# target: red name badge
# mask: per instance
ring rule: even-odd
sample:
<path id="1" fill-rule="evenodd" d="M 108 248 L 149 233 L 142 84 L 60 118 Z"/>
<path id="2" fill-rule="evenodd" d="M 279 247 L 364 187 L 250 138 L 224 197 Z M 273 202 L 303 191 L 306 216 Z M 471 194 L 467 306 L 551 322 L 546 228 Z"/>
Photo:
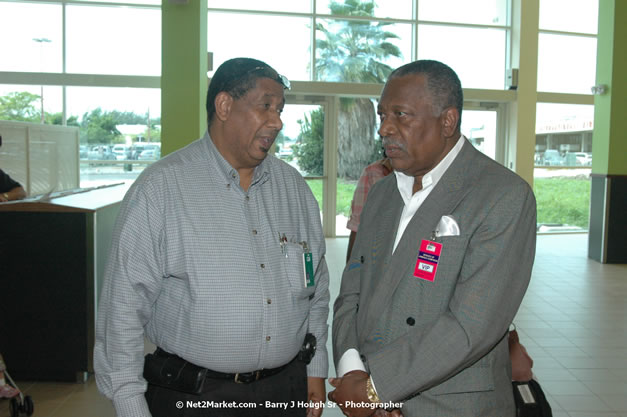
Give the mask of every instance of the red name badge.
<path id="1" fill-rule="evenodd" d="M 442 244 L 432 241 L 426 240 L 422 240 L 414 272 L 414 276 L 425 280 L 433 282 L 436 274 L 442 248 Z"/>

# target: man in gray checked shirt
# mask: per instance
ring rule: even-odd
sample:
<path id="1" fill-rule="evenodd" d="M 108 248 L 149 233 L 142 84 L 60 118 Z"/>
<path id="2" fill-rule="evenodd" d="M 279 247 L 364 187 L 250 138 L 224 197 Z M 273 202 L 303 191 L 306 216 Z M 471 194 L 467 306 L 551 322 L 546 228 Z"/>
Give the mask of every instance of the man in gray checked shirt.
<path id="1" fill-rule="evenodd" d="M 208 131 L 204 137 L 154 163 L 141 174 L 127 193 L 117 220 L 100 302 L 94 359 L 98 389 L 112 400 L 118 416 L 138 417 L 211 416 L 320 416 L 325 395 L 324 379 L 327 375 L 328 363 L 326 347 L 329 294 L 324 242 L 318 204 L 301 175 L 293 168 L 267 153 L 282 127 L 280 115 L 285 103 L 284 92 L 290 83 L 266 63 L 248 58 L 236 58 L 223 63 L 212 78 L 207 97 Z M 156 352 L 144 358 L 144 336 L 159 346 Z M 318 351 L 312 348 L 314 336 Z M 311 400 L 317 407 L 306 407 Z"/>

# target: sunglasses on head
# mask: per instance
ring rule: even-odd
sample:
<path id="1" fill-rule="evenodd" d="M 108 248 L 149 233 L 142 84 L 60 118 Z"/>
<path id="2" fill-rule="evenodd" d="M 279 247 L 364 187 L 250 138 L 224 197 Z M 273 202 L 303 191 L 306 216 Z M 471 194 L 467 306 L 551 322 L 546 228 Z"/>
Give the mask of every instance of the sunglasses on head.
<path id="1" fill-rule="evenodd" d="M 281 84 L 284 88 L 285 89 L 289 90 L 291 85 L 289 80 L 283 75 L 277 73 L 276 77 L 266 77 L 276 81 Z M 244 73 L 241 77 L 243 78 L 254 72 L 268 69 L 271 70 L 269 67 L 258 66 L 258 67 L 253 68 Z"/>

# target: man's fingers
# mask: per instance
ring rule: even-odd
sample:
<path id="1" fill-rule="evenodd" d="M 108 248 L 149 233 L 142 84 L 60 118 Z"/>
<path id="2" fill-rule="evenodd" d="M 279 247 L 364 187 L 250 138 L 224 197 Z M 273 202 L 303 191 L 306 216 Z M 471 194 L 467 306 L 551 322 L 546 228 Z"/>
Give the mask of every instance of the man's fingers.
<path id="1" fill-rule="evenodd" d="M 329 378 L 328 381 L 330 385 L 337 388 L 341 381 L 341 378 Z"/>

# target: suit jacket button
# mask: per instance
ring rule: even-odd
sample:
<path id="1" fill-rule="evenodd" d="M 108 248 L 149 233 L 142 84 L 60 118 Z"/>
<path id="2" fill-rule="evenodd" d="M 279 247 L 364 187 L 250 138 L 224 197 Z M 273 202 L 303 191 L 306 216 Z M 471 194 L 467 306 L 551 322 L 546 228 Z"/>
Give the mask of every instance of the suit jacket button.
<path id="1" fill-rule="evenodd" d="M 364 363 L 366 363 L 366 359 L 365 355 L 361 354 L 360 357 L 361 361 Z"/>
<path id="2" fill-rule="evenodd" d="M 406 321 L 406 322 L 409 326 L 413 326 L 415 323 L 415 319 L 412 317 L 408 317 Z"/>
<path id="3" fill-rule="evenodd" d="M 364 256 L 361 256 L 360 259 L 360 261 L 363 265 L 364 261 Z"/>

